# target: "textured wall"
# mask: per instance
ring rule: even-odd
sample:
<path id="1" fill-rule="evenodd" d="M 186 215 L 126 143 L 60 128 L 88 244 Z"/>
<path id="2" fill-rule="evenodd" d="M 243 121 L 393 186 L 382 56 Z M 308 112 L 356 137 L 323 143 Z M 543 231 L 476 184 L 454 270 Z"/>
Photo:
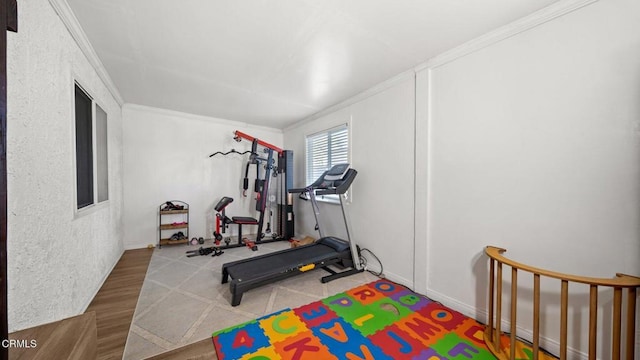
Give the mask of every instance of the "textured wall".
<path id="1" fill-rule="evenodd" d="M 8 282 L 9 331 L 13 331 L 82 313 L 123 251 L 121 226 L 122 208 L 122 124 L 120 107 L 100 80 L 47 0 L 30 0 L 19 3 L 19 32 L 8 34 Z M 107 205 L 80 216 L 74 216 L 74 165 L 73 82 L 76 78 L 108 114 L 110 199 Z"/>

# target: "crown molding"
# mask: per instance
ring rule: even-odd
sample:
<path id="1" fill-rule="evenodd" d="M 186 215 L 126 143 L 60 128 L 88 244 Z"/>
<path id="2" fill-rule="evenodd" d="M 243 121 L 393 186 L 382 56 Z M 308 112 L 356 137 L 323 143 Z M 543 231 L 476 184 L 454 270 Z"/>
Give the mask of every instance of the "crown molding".
<path id="1" fill-rule="evenodd" d="M 49 0 L 49 2 L 62 21 L 76 43 L 109 91 L 121 107 L 124 103 L 124 100 L 95 51 L 66 0 Z"/>
<path id="2" fill-rule="evenodd" d="M 362 92 L 355 95 L 343 101 L 326 108 L 292 124 L 284 128 L 284 131 L 290 131 L 319 118 L 337 111 L 354 104 L 374 95 L 390 88 L 402 82 L 410 79 L 414 79 L 415 73 L 413 69 L 410 69 L 382 82 L 375 85 Z"/>
<path id="3" fill-rule="evenodd" d="M 152 113 L 162 116 L 178 118 L 184 118 L 192 120 L 202 121 L 241 128 L 251 128 L 279 134 L 283 133 L 282 129 L 263 126 L 251 124 L 244 122 L 213 117 L 184 112 L 149 106 L 130 103 L 126 103 L 121 107 L 125 110 L 131 110 Z"/>
<path id="4" fill-rule="evenodd" d="M 450 62 L 533 28 L 598 1 L 600 0 L 561 0 L 530 15 L 499 28 L 434 57 L 408 71 L 401 73 L 335 105 L 329 107 L 284 128 L 284 131 L 289 131 L 321 117 L 356 103 L 362 100 L 385 90 L 403 81 L 413 77 L 414 73 L 427 69 L 432 69 Z M 66 0 L 48 0 L 86 57 L 117 102 L 122 106 L 125 102 L 96 53 Z"/>
<path id="5" fill-rule="evenodd" d="M 285 127 L 283 131 L 290 131 L 319 118 L 344 108 L 385 90 L 407 79 L 414 77 L 415 73 L 428 69 L 432 69 L 445 64 L 511 37 L 529 30 L 554 19 L 596 2 L 600 0 L 561 0 L 555 3 L 537 11 L 529 15 L 472 40 L 434 57 L 415 67 L 378 84 L 354 96 Z"/>
<path id="6" fill-rule="evenodd" d="M 413 69 L 417 72 L 428 68 L 432 69 L 492 45 L 506 39 L 534 28 L 547 22 L 594 3 L 600 0 L 561 0 L 520 19 L 494 30 L 434 57 L 419 65 Z"/>

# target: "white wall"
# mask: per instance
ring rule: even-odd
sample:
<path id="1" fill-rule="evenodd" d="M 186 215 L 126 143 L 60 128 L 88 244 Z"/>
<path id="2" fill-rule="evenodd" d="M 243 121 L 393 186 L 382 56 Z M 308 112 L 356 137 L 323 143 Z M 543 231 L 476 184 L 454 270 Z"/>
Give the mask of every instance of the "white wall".
<path id="1" fill-rule="evenodd" d="M 633 0 L 601 1 L 420 74 L 418 81 L 428 81 L 429 97 L 418 98 L 418 103 L 429 106 L 429 133 L 419 135 L 429 143 L 429 152 L 418 157 L 428 164 L 428 246 L 427 293 L 472 315 L 484 318 L 487 300 L 487 258 L 481 254 L 485 245 L 495 245 L 508 249 L 508 257 L 541 267 L 586 276 L 611 277 L 617 272 L 640 276 L 640 37 L 640 3 Z M 542 320 L 544 336 L 559 340 L 559 329 L 556 323 L 559 300 L 550 298 Z M 588 322 L 586 289 L 571 300 L 571 321 L 584 328 Z M 586 350 L 586 332 L 569 341 L 570 347 Z M 530 332 L 531 311 L 519 315 L 519 323 Z M 611 305 L 612 293 L 603 293 L 599 304 Z M 604 324 L 599 337 L 609 338 L 610 328 Z M 521 285 L 532 284 L 529 277 L 522 277 Z M 600 316 L 610 320 L 612 314 L 600 311 Z M 611 349 L 606 344 L 601 350 L 605 353 Z M 552 291 L 560 292 L 558 283 Z"/>
<path id="2" fill-rule="evenodd" d="M 14 331 L 76 315 L 84 311 L 123 252 L 122 235 L 122 126 L 120 106 L 109 92 L 50 5 L 46 0 L 19 2 L 19 33 L 8 33 L 8 128 L 7 133 L 8 197 L 8 311 L 9 331 Z M 74 93 L 74 79 L 81 83 L 108 115 L 109 203 L 81 216 L 74 217 L 75 172 Z"/>
<path id="3" fill-rule="evenodd" d="M 293 126 L 285 130 L 285 147 L 294 151 L 295 187 L 305 187 L 305 136 L 341 124 L 350 123 L 351 165 L 359 173 L 352 187 L 352 203 L 345 207 L 350 219 L 352 239 L 361 247 L 370 249 L 382 261 L 386 276 L 407 286 L 413 286 L 413 260 L 414 224 L 413 214 L 414 200 L 414 80 L 413 76 L 405 76 L 388 88 L 325 116 Z M 339 205 L 320 203 L 325 235 L 336 235 L 344 238 L 344 224 Z M 315 222 L 310 204 L 302 201 L 295 201 L 297 234 L 319 236 L 313 229 Z M 380 268 L 371 257 L 368 264 L 376 271 Z"/>
<path id="4" fill-rule="evenodd" d="M 610 277 L 619 272 L 640 276 L 640 130 L 640 3 L 629 0 L 600 1 L 574 11 L 553 9 L 430 60 L 416 70 L 415 81 L 382 84 L 284 130 L 286 147 L 296 150 L 296 185 L 304 184 L 304 135 L 352 120 L 353 166 L 361 172 L 354 184 L 354 203 L 348 207 L 357 243 L 379 254 L 389 277 L 480 320 L 486 321 L 488 262 L 482 251 L 487 244 L 508 248 L 508 257 L 541 267 L 588 276 Z M 543 283 L 543 334 L 547 348 L 557 351 L 558 327 L 559 285 Z M 588 289 L 572 289 L 569 322 L 584 330 L 587 323 Z M 601 357 L 608 358 L 611 311 L 611 292 L 601 293 L 600 325 Z M 313 235 L 313 215 L 307 203 L 296 203 L 297 232 Z M 569 343 L 571 355 L 580 357 L 586 346 L 586 336 L 575 330 Z M 519 312 L 519 336 L 531 335 L 531 310 Z M 321 211 L 328 213 L 335 233 L 341 221 L 336 205 L 322 204 Z M 528 279 L 522 278 L 519 285 L 530 286 Z M 530 299 L 519 298 L 525 308 Z M 519 295 L 525 297 L 531 293 L 526 290 Z"/>
<path id="5" fill-rule="evenodd" d="M 242 197 L 242 181 L 248 156 L 237 155 L 209 157 L 214 152 L 235 149 L 240 152 L 251 149 L 251 141 L 237 142 L 233 140 L 233 131 L 238 130 L 277 146 L 282 146 L 282 130 L 251 126 L 242 123 L 128 104 L 123 107 L 124 184 L 125 207 L 124 212 L 124 242 L 127 249 L 144 247 L 158 242 L 158 207 L 166 201 L 181 200 L 190 204 L 189 223 L 189 237 L 211 238 L 215 225 L 215 206 L 222 196 L 229 196 L 235 199 L 227 208 L 227 216 L 256 216 L 252 189 L 255 176 L 255 164 L 250 169 L 250 186 L 247 199 Z M 256 227 L 245 227 L 244 232 L 248 234 Z M 232 235 L 237 232 L 237 227 L 233 225 L 230 229 Z M 162 236 L 172 236 L 170 231 Z"/>

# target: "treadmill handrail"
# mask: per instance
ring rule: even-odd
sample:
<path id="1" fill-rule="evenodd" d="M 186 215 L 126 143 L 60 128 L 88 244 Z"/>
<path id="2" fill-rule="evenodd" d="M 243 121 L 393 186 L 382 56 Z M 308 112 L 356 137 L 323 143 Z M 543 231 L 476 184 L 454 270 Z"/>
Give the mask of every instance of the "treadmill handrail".
<path id="1" fill-rule="evenodd" d="M 288 192 L 291 193 L 305 193 L 311 190 L 314 190 L 310 187 L 305 187 L 307 188 L 301 188 L 289 189 Z"/>

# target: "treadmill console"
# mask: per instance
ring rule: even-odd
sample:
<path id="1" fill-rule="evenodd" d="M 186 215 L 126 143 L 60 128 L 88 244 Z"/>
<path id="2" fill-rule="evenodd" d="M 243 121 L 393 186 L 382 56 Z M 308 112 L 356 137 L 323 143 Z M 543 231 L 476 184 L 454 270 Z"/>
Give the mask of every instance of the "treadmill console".
<path id="1" fill-rule="evenodd" d="M 324 176 L 325 181 L 330 181 L 341 180 L 347 172 L 349 170 L 350 164 L 346 163 L 341 163 L 343 164 L 338 164 L 333 166 L 332 168 L 328 170 Z"/>
<path id="2" fill-rule="evenodd" d="M 317 180 L 311 186 L 315 189 L 335 189 L 340 182 L 345 178 L 350 168 L 350 164 L 345 163 L 335 165 L 328 170 Z"/>
<path id="3" fill-rule="evenodd" d="M 350 164 L 345 163 L 335 165 L 331 168 L 323 173 L 315 182 L 305 188 L 293 189 L 289 189 L 288 193 L 305 193 L 314 191 L 318 195 L 340 194 L 344 194 L 350 186 L 358 172 L 354 169 L 350 168 Z"/>

